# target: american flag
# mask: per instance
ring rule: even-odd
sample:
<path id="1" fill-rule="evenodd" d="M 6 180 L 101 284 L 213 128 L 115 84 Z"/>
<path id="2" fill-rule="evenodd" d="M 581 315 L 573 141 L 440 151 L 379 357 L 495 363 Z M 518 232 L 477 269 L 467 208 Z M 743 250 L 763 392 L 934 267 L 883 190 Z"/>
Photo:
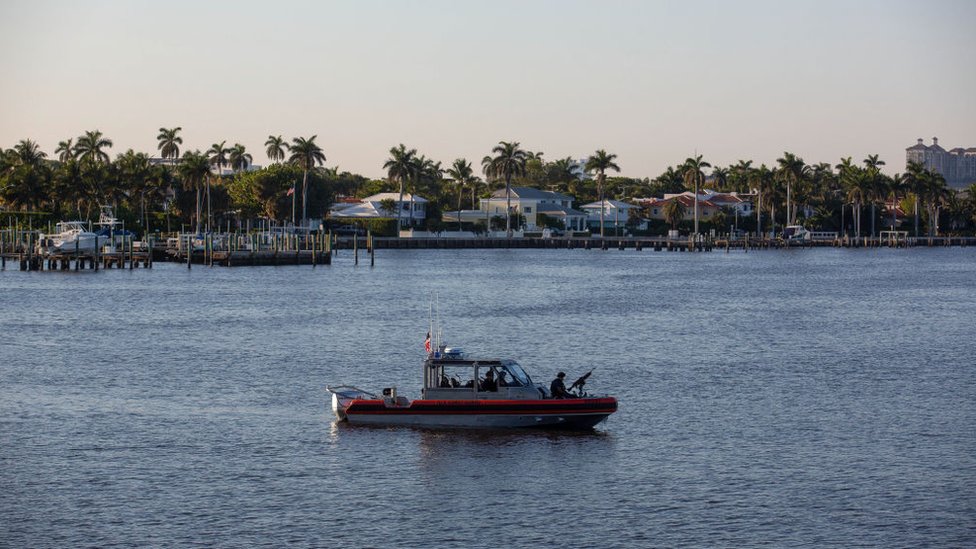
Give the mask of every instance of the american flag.
<path id="1" fill-rule="evenodd" d="M 431 351 L 431 344 L 430 333 L 428 330 L 424 344 L 425 351 L 429 354 Z"/>

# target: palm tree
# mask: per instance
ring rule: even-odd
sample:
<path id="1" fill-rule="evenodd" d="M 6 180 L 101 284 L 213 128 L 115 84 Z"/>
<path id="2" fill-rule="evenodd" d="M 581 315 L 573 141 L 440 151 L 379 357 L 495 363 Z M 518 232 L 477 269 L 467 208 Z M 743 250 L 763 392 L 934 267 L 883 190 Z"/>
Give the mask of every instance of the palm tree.
<path id="1" fill-rule="evenodd" d="M 59 142 L 55 152 L 58 156 L 59 161 L 63 163 L 74 158 L 73 140 L 71 138 Z"/>
<path id="2" fill-rule="evenodd" d="M 919 237 L 919 204 L 925 190 L 927 171 L 922 163 L 914 162 L 908 162 L 906 172 L 903 176 L 903 181 L 906 191 L 911 193 L 914 197 L 914 237 Z"/>
<path id="3" fill-rule="evenodd" d="M 751 173 L 754 169 L 752 166 L 753 160 L 739 160 L 736 165 L 730 167 L 729 172 L 729 180 L 731 183 L 732 190 L 739 192 L 748 191 L 749 189 Z"/>
<path id="4" fill-rule="evenodd" d="M 289 147 L 290 154 L 289 162 L 299 167 L 303 170 L 302 200 L 303 206 L 302 226 L 307 228 L 307 186 L 308 172 L 318 165 L 325 164 L 326 158 L 323 149 L 314 142 L 318 135 L 314 135 L 307 139 L 300 137 L 293 138 L 292 143 Z"/>
<path id="5" fill-rule="evenodd" d="M 160 194 L 163 186 L 167 181 L 165 174 L 169 172 L 162 166 L 155 166 L 151 163 L 148 155 L 144 153 L 136 153 L 130 149 L 117 158 L 114 165 L 125 195 L 131 204 L 138 195 L 141 209 L 140 224 L 144 230 L 148 230 L 148 218 L 146 210 L 146 198 L 148 194 L 150 199 Z"/>
<path id="6" fill-rule="evenodd" d="M 387 174 L 390 181 L 397 181 L 399 184 L 399 200 L 397 204 L 397 225 L 398 231 L 403 228 L 402 215 L 404 188 L 407 181 L 413 179 L 416 169 L 415 162 L 417 153 L 416 149 L 409 149 L 408 151 L 402 143 L 397 147 L 390 148 L 390 157 L 384 164 L 383 169 L 387 170 Z"/>
<path id="7" fill-rule="evenodd" d="M 76 157 L 83 162 L 87 162 L 91 164 L 108 164 L 110 161 L 109 155 L 101 149 L 106 148 L 111 148 L 113 144 L 111 140 L 104 137 L 100 131 L 95 130 L 93 131 L 86 131 L 84 135 L 79 137 L 74 149 Z"/>
<path id="8" fill-rule="evenodd" d="M 195 229 L 196 234 L 201 234 L 201 192 L 204 182 L 209 180 L 211 165 L 208 157 L 197 150 L 195 151 L 189 151 L 184 153 L 178 168 L 179 174 L 183 181 L 184 188 L 196 190 Z"/>
<path id="9" fill-rule="evenodd" d="M 854 217 L 855 219 L 855 237 L 860 238 L 862 205 L 871 195 L 871 182 L 864 170 L 856 169 L 854 170 L 848 170 L 842 175 L 847 191 L 847 199 L 853 203 L 855 207 Z"/>
<path id="10" fill-rule="evenodd" d="M 969 185 L 965 191 L 968 196 L 967 207 L 969 211 L 970 222 L 976 224 L 976 183 L 974 183 Z"/>
<path id="11" fill-rule="evenodd" d="M 490 158 L 489 171 L 493 177 L 504 179 L 506 184 L 506 197 L 507 201 L 506 214 L 506 233 L 510 239 L 513 234 L 511 224 L 511 182 L 514 177 L 525 175 L 525 165 L 528 158 L 528 153 L 520 147 L 520 142 L 506 142 L 502 141 L 490 151 L 496 156 Z"/>
<path id="12" fill-rule="evenodd" d="M 415 213 L 414 201 L 419 192 L 421 183 L 425 185 L 428 190 L 439 183 L 444 172 L 441 168 L 441 162 L 436 162 L 422 155 L 415 158 L 414 177 L 410 192 L 410 226 L 414 226 L 414 211 Z M 436 190 L 433 194 L 440 194 Z"/>
<path id="13" fill-rule="evenodd" d="M 600 229 L 601 239 L 605 236 L 604 218 L 606 202 L 604 194 L 606 179 L 606 170 L 610 169 L 619 172 L 620 170 L 619 166 L 613 162 L 617 155 L 607 153 L 604 149 L 595 151 L 594 155 L 588 158 L 584 167 L 587 172 L 597 171 L 597 179 L 598 195 L 600 202 Z"/>
<path id="14" fill-rule="evenodd" d="M 487 232 L 491 229 L 490 222 L 490 214 L 492 193 L 491 188 L 495 178 L 492 166 L 492 158 L 490 155 L 486 155 L 481 159 L 482 172 L 485 177 L 485 191 L 488 201 L 486 204 L 485 213 L 485 226 Z"/>
<path id="15" fill-rule="evenodd" d="M 728 168 L 724 168 L 719 166 L 715 166 L 712 171 L 711 176 L 715 188 L 721 191 L 728 191 L 727 187 L 731 170 Z"/>
<path id="16" fill-rule="evenodd" d="M 273 162 L 281 162 L 285 157 L 285 151 L 287 145 L 281 136 L 270 135 L 265 143 L 267 157 Z"/>
<path id="17" fill-rule="evenodd" d="M 880 166 L 885 165 L 885 161 L 879 160 L 879 154 L 868 155 L 863 161 L 867 169 L 867 183 L 868 197 L 871 202 L 871 233 L 872 239 L 875 235 L 876 202 L 885 195 L 883 189 L 885 183 L 884 178 L 880 171 Z"/>
<path id="18" fill-rule="evenodd" d="M 158 144 L 157 148 L 160 152 L 163 159 L 169 159 L 173 164 L 179 156 L 180 150 L 179 146 L 183 143 L 182 137 L 177 134 L 183 129 L 181 127 L 169 128 L 169 129 L 160 127 L 158 137 L 157 135 Z"/>
<path id="19" fill-rule="evenodd" d="M 938 236 L 938 226 L 939 210 L 947 201 L 951 191 L 947 188 L 945 179 L 943 175 L 936 172 L 928 171 L 927 174 L 924 195 L 926 206 L 929 212 L 929 236 Z"/>
<path id="20" fill-rule="evenodd" d="M 764 164 L 759 168 L 752 169 L 749 173 L 749 184 L 755 192 L 757 196 L 757 202 L 755 207 L 757 227 L 757 235 L 762 237 L 762 222 L 763 194 L 769 188 L 772 177 L 772 173 Z"/>
<path id="21" fill-rule="evenodd" d="M 474 176 L 471 164 L 466 159 L 460 158 L 454 161 L 451 168 L 448 168 L 447 175 L 454 181 L 458 188 L 458 200 L 457 204 L 458 218 L 458 229 L 460 232 L 462 227 L 461 218 L 461 205 L 462 193 L 465 186 L 469 185 L 473 188 L 478 179 Z"/>
<path id="22" fill-rule="evenodd" d="M 0 188 L 4 193 L 6 202 L 28 209 L 35 209 L 50 196 L 47 190 L 51 177 L 50 170 L 44 161 L 46 155 L 32 139 L 20 140 L 12 149 L 4 152 L 5 171 L 1 180 L 4 184 Z"/>
<path id="23" fill-rule="evenodd" d="M 222 176 L 222 170 L 228 163 L 228 154 L 230 150 L 225 146 L 226 140 L 219 143 L 214 143 L 207 152 L 208 158 L 210 165 L 216 167 L 218 177 Z M 206 181 L 207 222 L 207 232 L 210 232 L 212 216 L 211 194 L 210 190 L 212 175 L 208 174 Z"/>
<path id="24" fill-rule="evenodd" d="M 704 180 L 703 168 L 708 168 L 712 166 L 709 163 L 702 160 L 702 155 L 695 155 L 697 156 L 687 158 L 682 168 L 683 175 L 686 185 L 692 184 L 694 192 L 694 237 L 697 242 L 699 232 L 698 207 L 699 200 L 698 195 L 700 186 Z"/>
<path id="25" fill-rule="evenodd" d="M 245 148 L 241 143 L 236 143 L 230 150 L 229 159 L 232 170 L 236 172 L 244 171 L 251 165 L 253 158 L 251 154 L 247 153 Z"/>
<path id="26" fill-rule="evenodd" d="M 892 220 L 891 229 L 893 232 L 896 228 L 897 220 L 898 199 L 906 189 L 905 177 L 901 174 L 897 174 L 888 181 L 887 190 L 888 197 L 892 203 Z"/>
<path id="27" fill-rule="evenodd" d="M 18 165 L 23 166 L 38 166 L 48 155 L 41 151 L 37 143 L 29 139 L 21 140 L 12 148 L 14 162 Z"/>
<path id="28" fill-rule="evenodd" d="M 850 202 L 851 190 L 857 183 L 861 169 L 853 163 L 851 157 L 843 157 L 840 162 L 835 167 L 838 173 L 838 183 L 845 202 Z M 860 212 L 853 210 L 854 206 L 852 203 L 852 218 L 855 224 L 855 236 L 859 237 L 860 223 L 859 225 Z M 846 234 L 846 228 L 843 223 L 844 211 L 844 206 L 842 203 L 842 231 Z"/>
<path id="29" fill-rule="evenodd" d="M 757 190 L 759 194 L 760 198 L 765 197 L 765 199 L 760 201 L 760 207 L 764 202 L 768 204 L 768 209 L 770 213 L 769 220 L 769 227 L 772 235 L 775 236 L 776 222 L 775 215 L 775 211 L 777 199 L 780 194 L 780 189 L 777 182 L 774 171 L 770 169 L 763 163 L 756 171 L 756 180 L 758 184 Z"/>
<path id="30" fill-rule="evenodd" d="M 776 170 L 780 179 L 786 183 L 787 192 L 786 205 L 786 224 L 791 225 L 795 224 L 796 211 L 792 204 L 792 189 L 805 179 L 809 173 L 809 169 L 801 158 L 789 152 L 784 152 L 784 157 L 777 159 L 778 167 Z"/>
<path id="31" fill-rule="evenodd" d="M 679 197 L 673 197 L 665 206 L 663 211 L 665 218 L 670 225 L 672 230 L 676 230 L 678 225 L 685 214 L 685 207 Z"/>
<path id="32" fill-rule="evenodd" d="M 579 162 L 570 157 L 555 160 L 547 165 L 547 175 L 550 181 L 558 184 L 560 190 L 569 191 L 571 184 L 578 182 L 582 176 L 582 170 Z"/>

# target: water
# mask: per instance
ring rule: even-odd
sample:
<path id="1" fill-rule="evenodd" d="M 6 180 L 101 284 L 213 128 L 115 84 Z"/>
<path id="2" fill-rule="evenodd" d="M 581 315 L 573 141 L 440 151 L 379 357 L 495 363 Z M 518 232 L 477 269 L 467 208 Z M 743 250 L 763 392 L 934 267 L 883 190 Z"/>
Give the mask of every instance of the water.
<path id="1" fill-rule="evenodd" d="M 0 547 L 161 546 L 479 547 L 555 545 L 571 547 L 741 546 L 976 546 L 976 340 L 976 248 L 895 250 L 812 250 L 697 254 L 583 250 L 379 251 L 376 267 L 354 266 L 347 252 L 330 267 L 208 268 L 159 264 L 151 271 L 0 273 Z M 335 426 L 323 386 L 348 382 L 373 390 L 393 383 L 407 396 L 417 395 L 430 291 L 438 292 L 446 340 L 476 354 L 516 358 L 541 382 L 564 369 L 571 379 L 595 367 L 588 389 L 618 395 L 621 409 L 593 434 L 433 431 Z"/>

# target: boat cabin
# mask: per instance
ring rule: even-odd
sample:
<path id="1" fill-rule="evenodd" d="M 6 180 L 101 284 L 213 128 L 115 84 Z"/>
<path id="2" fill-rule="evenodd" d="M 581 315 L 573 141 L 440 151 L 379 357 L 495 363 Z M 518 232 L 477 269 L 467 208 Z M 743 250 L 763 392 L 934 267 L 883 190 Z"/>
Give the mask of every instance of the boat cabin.
<path id="1" fill-rule="evenodd" d="M 465 358 L 459 353 L 435 353 L 424 362 L 424 377 L 423 398 L 434 400 L 474 400 L 489 399 L 510 400 L 539 399 L 545 396 L 518 363 L 512 360 L 473 360 Z"/>

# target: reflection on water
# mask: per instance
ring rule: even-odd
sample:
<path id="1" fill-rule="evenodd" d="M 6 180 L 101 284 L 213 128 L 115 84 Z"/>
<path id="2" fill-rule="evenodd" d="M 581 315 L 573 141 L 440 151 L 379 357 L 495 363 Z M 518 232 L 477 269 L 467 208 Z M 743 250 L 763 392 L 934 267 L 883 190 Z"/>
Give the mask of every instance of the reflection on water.
<path id="1" fill-rule="evenodd" d="M 504 530 L 507 544 L 593 547 L 806 545 L 969 546 L 976 544 L 972 494 L 976 493 L 976 379 L 971 375 L 976 311 L 976 249 L 840 250 L 687 254 L 583 250 L 379 251 L 376 267 L 355 266 L 341 253 L 332 267 L 192 269 L 158 263 L 155 269 L 97 274 L 0 272 L 0 520 L 5 526 L 0 547 L 138 545 L 483 547 L 499 545 L 486 531 Z M 411 399 L 419 394 L 429 292 L 438 293 L 446 341 L 475 355 L 517 359 L 538 383 L 564 370 L 571 380 L 594 368 L 586 390 L 618 396 L 621 409 L 593 432 L 434 430 L 336 425 L 324 385 L 350 383 L 371 390 L 393 385 Z"/>

